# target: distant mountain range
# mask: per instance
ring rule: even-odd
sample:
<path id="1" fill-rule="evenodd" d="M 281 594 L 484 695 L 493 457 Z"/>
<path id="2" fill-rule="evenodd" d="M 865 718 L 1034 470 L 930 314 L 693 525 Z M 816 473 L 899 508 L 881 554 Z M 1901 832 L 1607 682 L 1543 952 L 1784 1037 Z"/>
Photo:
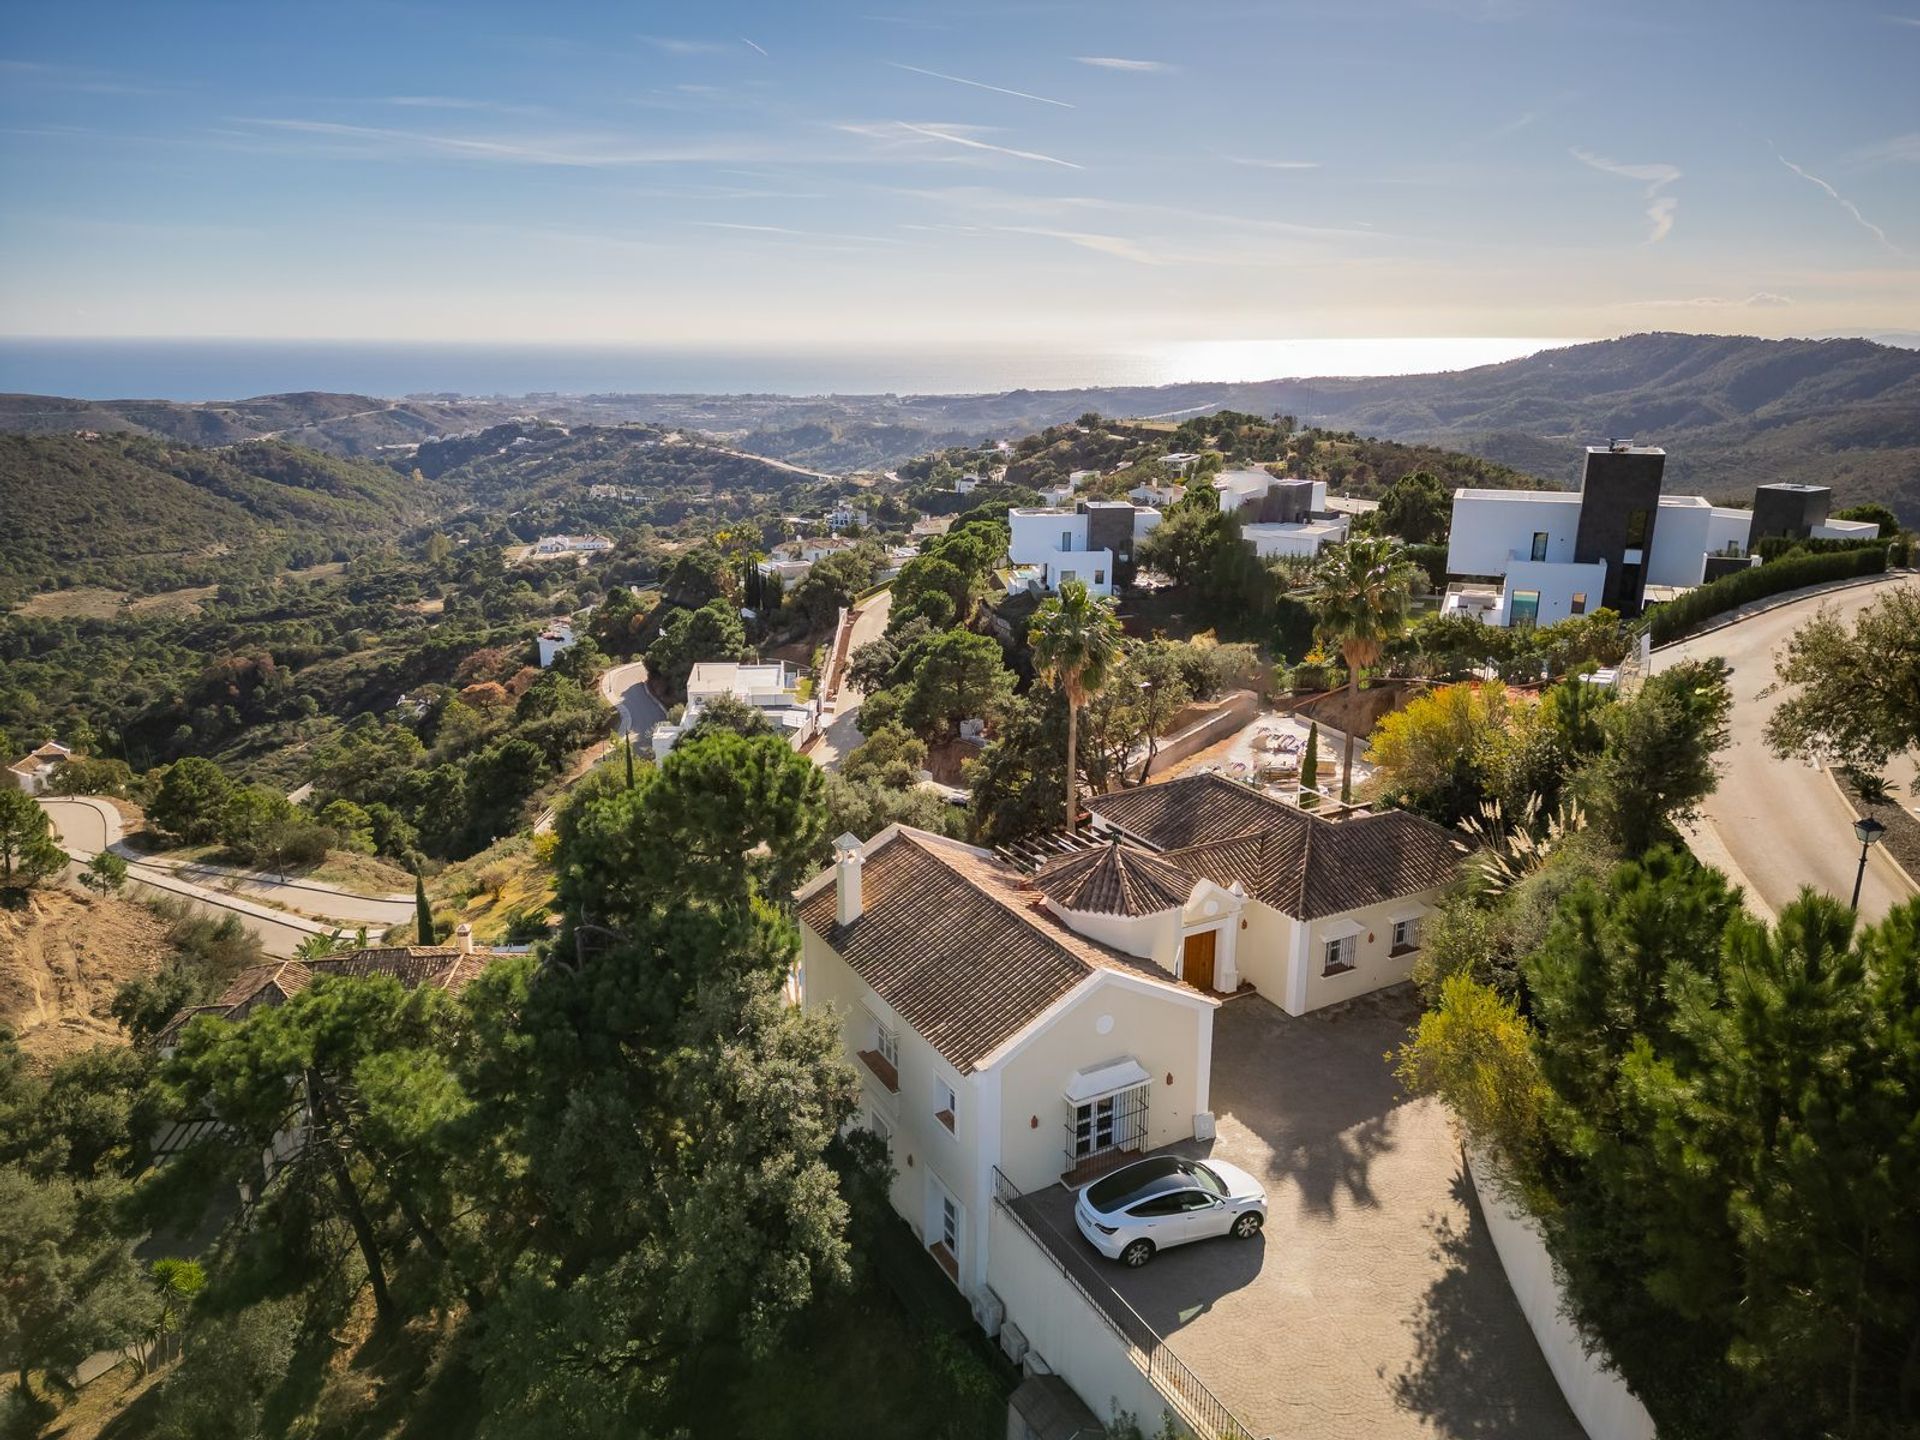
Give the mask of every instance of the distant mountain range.
<path id="1" fill-rule="evenodd" d="M 430 397 L 396 400 L 316 393 L 197 405 L 144 401 L 89 402 L 32 396 L 0 396 L 0 431 L 123 430 L 210 445 L 268 436 L 356 456 L 534 415 L 572 424 L 640 421 L 727 436 L 743 449 L 820 469 L 886 468 L 934 447 L 1025 433 L 1093 410 L 1111 416 L 1179 416 L 1220 408 L 1293 415 L 1304 424 L 1468 451 L 1566 486 L 1577 483 L 1581 446 L 1610 438 L 1631 438 L 1668 449 L 1667 487 L 1728 498 L 1749 496 L 1754 483 L 1783 479 L 1832 484 L 1840 504 L 1879 499 L 1920 523 L 1920 352 L 1859 339 L 1782 340 L 1656 333 L 1551 350 L 1497 365 L 1432 375 L 1306 379 L 947 396 L 770 396 L 624 395 L 479 402 Z"/>

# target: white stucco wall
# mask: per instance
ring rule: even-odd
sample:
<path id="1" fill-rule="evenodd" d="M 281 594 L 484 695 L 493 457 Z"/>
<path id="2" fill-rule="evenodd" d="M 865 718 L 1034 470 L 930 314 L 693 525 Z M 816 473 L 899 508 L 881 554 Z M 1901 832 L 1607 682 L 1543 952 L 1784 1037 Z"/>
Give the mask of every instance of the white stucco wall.
<path id="1" fill-rule="evenodd" d="M 1053 1372 L 1061 1375 L 1103 1422 L 1116 1408 L 1138 1415 L 1145 1433 L 1156 1434 L 1166 1403 L 1133 1356 L 1134 1351 L 1066 1278 L 1058 1267 L 997 1204 L 991 1214 L 991 1255 L 987 1282 L 1006 1306 L 1006 1319 L 1018 1327 L 1033 1350 Z"/>
<path id="2" fill-rule="evenodd" d="M 966 1278 L 984 1273 L 984 1256 L 977 1254 L 976 1220 L 984 1227 L 982 1168 L 977 1155 L 984 1120 L 975 1087 L 887 1007 L 830 946 L 802 926 L 802 997 L 806 1011 L 833 1011 L 839 1019 L 845 1056 L 861 1079 L 863 1111 L 878 1114 L 892 1129 L 891 1151 L 896 1174 L 890 1194 L 895 1207 L 925 1243 L 937 1238 L 930 1226 L 931 1198 L 927 1176 L 934 1175 L 962 1205 L 962 1242 L 958 1258 L 965 1290 L 975 1288 Z M 900 1091 L 891 1094 L 856 1054 L 872 1048 L 875 1015 L 889 1022 L 898 1043 Z M 953 1133 L 935 1119 L 936 1079 L 950 1083 L 960 1101 Z"/>
<path id="3" fill-rule="evenodd" d="M 1516 555 L 1529 557 L 1535 532 L 1548 534 L 1546 560 L 1572 563 L 1580 510 L 1580 496 L 1576 493 L 1529 491 L 1493 492 L 1462 490 L 1455 493 L 1449 543 L 1447 570 L 1456 575 L 1494 576 L 1507 573 Z"/>
<path id="4" fill-rule="evenodd" d="M 1409 979 L 1418 950 L 1398 956 L 1391 954 L 1393 919 L 1416 914 L 1429 918 L 1442 892 L 1436 888 L 1411 896 L 1316 921 L 1310 925 L 1305 959 L 1307 1009 L 1312 1010 L 1353 998 Z M 1328 976 L 1324 971 L 1324 944 L 1344 921 L 1364 926 L 1356 938 L 1354 970 Z"/>
<path id="5" fill-rule="evenodd" d="M 995 1068 L 999 1076 L 998 1166 L 1023 1192 L 1054 1183 L 1068 1167 L 1066 1087 L 1075 1074 L 1127 1059 L 1136 1060 L 1150 1076 L 1145 1149 L 1193 1138 L 1193 1116 L 1206 1107 L 1210 1081 L 1202 1059 L 1211 1055 L 1212 1005 L 1182 1000 L 1120 978 L 1103 976 L 1098 984 L 1046 1022 L 1043 1028 Z"/>
<path id="6" fill-rule="evenodd" d="M 1468 1166 L 1488 1228 L 1511 1288 L 1562 1393 L 1589 1440 L 1655 1440 L 1655 1427 L 1649 1414 L 1617 1373 L 1602 1366 L 1589 1354 L 1580 1332 L 1563 1313 L 1563 1294 L 1550 1255 L 1534 1221 L 1514 1207 L 1483 1175 L 1492 1176 L 1485 1157 L 1472 1155 Z"/>
<path id="7" fill-rule="evenodd" d="M 1515 592 L 1533 590 L 1539 594 L 1535 626 L 1545 626 L 1572 617 L 1573 596 L 1580 593 L 1586 596 L 1584 613 L 1590 614 L 1602 605 L 1606 567 L 1604 561 L 1584 564 L 1547 562 L 1513 561 L 1508 563 L 1497 623 L 1510 626 Z"/>

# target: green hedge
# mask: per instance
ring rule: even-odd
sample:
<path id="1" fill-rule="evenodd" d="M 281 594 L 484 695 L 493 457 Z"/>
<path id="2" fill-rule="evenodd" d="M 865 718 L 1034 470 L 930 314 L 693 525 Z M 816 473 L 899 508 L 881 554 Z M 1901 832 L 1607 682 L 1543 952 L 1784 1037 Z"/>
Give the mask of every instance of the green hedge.
<path id="1" fill-rule="evenodd" d="M 1773 562 L 1742 570 L 1692 590 L 1648 612 L 1652 644 L 1662 645 L 1692 632 L 1713 617 L 1747 603 L 1782 592 L 1831 581 L 1884 573 L 1888 562 L 1885 544 L 1825 554 L 1793 554 Z"/>
<path id="2" fill-rule="evenodd" d="M 1444 544 L 1409 544 L 1401 547 L 1402 557 L 1423 569 L 1436 591 L 1444 592 L 1447 582 L 1447 568 L 1448 546 Z"/>
<path id="3" fill-rule="evenodd" d="M 1770 563 L 1789 554 L 1818 554 L 1842 552 L 1886 544 L 1886 540 L 1875 538 L 1847 538 L 1768 536 L 1761 539 L 1756 551 L 1765 563 Z"/>

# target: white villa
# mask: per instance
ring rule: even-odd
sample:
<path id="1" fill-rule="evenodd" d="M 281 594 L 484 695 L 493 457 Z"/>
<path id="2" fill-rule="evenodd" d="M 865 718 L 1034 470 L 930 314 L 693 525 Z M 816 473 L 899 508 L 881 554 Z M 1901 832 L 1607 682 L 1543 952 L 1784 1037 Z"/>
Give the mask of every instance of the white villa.
<path id="1" fill-rule="evenodd" d="M 654 757 L 663 758 L 709 703 L 725 695 L 759 710 L 796 750 L 814 736 L 819 724 L 819 701 L 803 701 L 799 696 L 799 673 L 786 662 L 744 663 L 727 661 L 695 663 L 687 682 L 687 700 L 679 724 L 664 720 L 655 725 L 650 739 Z"/>
<path id="2" fill-rule="evenodd" d="M 614 542 L 609 536 L 596 535 L 558 535 L 542 537 L 533 545 L 531 553 L 537 556 L 555 556 L 565 554 L 589 554 L 603 552 L 613 548 Z"/>
<path id="3" fill-rule="evenodd" d="M 1044 1265 L 1001 1202 L 1061 1182 L 1077 1183 L 1149 1150 L 1214 1136 L 1211 1094 L 1215 1011 L 1225 996 L 1252 988 L 1294 1015 L 1390 984 L 1408 975 L 1425 913 L 1453 874 L 1466 847 L 1440 827 L 1398 811 L 1331 822 L 1210 774 L 1098 797 L 1088 805 L 1100 839 L 1026 872 L 984 850 L 897 824 L 866 841 L 842 835 L 833 864 L 797 892 L 803 949 L 793 985 L 800 1005 L 833 1015 L 863 1088 L 860 1123 L 886 1142 L 896 1171 L 890 1199 L 992 1334 L 1013 1333 L 1036 1371 L 1062 1374 L 1096 1416 L 1118 1404 L 1150 1414 L 1172 1397 L 1137 1370 L 1109 1330 L 1077 1321 L 1071 1280 Z"/>
<path id="4" fill-rule="evenodd" d="M 1606 606 L 1631 617 L 1645 606 L 1754 563 L 1756 547 L 1768 535 L 1868 540 L 1878 533 L 1874 523 L 1828 519 L 1829 488 L 1796 483 L 1757 486 L 1753 509 L 1713 505 L 1703 497 L 1660 493 L 1665 451 L 1618 441 L 1587 448 L 1582 486 L 1578 491 L 1463 488 L 1455 491 L 1447 567 L 1449 574 L 1466 578 L 1449 586 L 1441 613 L 1474 616 L 1491 625 L 1527 627 L 1552 624 Z"/>
<path id="5" fill-rule="evenodd" d="M 1086 583 L 1092 595 L 1111 596 L 1122 574 L 1130 573 L 1137 544 L 1161 521 L 1161 512 L 1125 501 L 1077 501 L 1073 508 L 1014 508 L 1009 511 L 1010 538 L 1008 553 L 1011 569 L 1009 594 L 1033 587 L 1049 592 L 1057 591 L 1062 581 L 1078 579 Z"/>
<path id="6" fill-rule="evenodd" d="M 1255 468 L 1223 472 L 1212 480 L 1222 509 L 1237 511 L 1242 519 L 1242 534 L 1260 558 L 1290 555 L 1313 558 L 1324 545 L 1344 542 L 1349 534 L 1350 516 L 1328 509 L 1326 481 L 1276 477 L 1263 469 Z"/>
<path id="7" fill-rule="evenodd" d="M 12 783 L 29 795 L 42 793 L 58 769 L 74 757 L 69 748 L 49 740 L 7 767 L 7 774 Z"/>

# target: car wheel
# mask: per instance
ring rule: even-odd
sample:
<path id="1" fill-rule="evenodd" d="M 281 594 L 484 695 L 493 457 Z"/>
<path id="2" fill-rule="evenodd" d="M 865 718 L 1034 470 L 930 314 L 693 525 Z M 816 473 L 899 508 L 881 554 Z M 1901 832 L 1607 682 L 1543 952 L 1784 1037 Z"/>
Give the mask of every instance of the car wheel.
<path id="1" fill-rule="evenodd" d="M 1152 1242 L 1145 1239 L 1137 1239 L 1126 1246 L 1119 1257 L 1122 1263 L 1130 1268 L 1138 1268 L 1148 1263 L 1156 1251 Z"/>
<path id="2" fill-rule="evenodd" d="M 1257 1212 L 1248 1211 L 1237 1217 L 1232 1226 L 1232 1233 L 1236 1238 L 1251 1239 L 1258 1235 L 1262 1227 L 1263 1217 Z"/>

